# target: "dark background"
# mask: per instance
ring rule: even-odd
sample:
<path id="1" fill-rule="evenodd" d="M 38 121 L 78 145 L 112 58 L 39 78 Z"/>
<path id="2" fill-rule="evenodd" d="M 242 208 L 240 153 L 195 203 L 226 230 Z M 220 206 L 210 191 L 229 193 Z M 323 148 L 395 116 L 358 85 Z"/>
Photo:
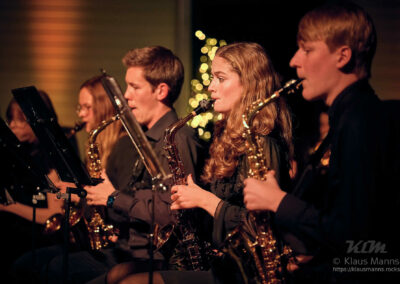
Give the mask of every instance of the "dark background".
<path id="1" fill-rule="evenodd" d="M 296 36 L 298 23 L 302 16 L 308 11 L 325 2 L 326 1 L 264 1 L 256 0 L 240 1 L 236 0 L 230 1 L 206 1 L 194 0 L 192 10 L 192 35 L 197 30 L 203 31 L 206 35 L 219 39 L 224 39 L 228 43 L 243 41 L 256 42 L 263 46 L 270 56 L 275 68 L 285 82 L 293 78 L 297 78 L 295 69 L 289 67 L 289 61 L 297 49 Z M 296 152 L 300 158 L 309 147 L 317 141 L 319 124 L 318 117 L 320 111 L 324 108 L 322 103 L 312 103 L 304 101 L 300 95 L 287 98 L 290 107 L 294 115 L 295 144 Z M 200 50 L 203 43 L 198 40 L 193 40 L 193 63 L 201 55 Z"/>

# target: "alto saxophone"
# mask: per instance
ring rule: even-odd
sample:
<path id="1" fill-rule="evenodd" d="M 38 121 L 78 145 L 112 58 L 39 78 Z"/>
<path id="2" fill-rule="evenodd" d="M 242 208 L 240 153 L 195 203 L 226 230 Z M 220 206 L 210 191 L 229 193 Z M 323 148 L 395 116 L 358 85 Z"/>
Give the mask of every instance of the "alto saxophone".
<path id="1" fill-rule="evenodd" d="M 90 247 L 94 250 L 98 250 L 102 248 L 106 247 L 110 244 L 109 237 L 110 237 L 118 233 L 116 229 L 112 225 L 104 223 L 105 207 L 103 206 L 88 206 L 87 209 L 89 211 L 88 218 L 83 218 L 85 222 L 88 231 L 88 235 L 90 243 Z M 98 135 L 103 130 L 112 123 L 119 119 L 119 115 L 115 115 L 108 120 L 102 121 L 100 125 L 89 133 L 88 148 L 87 152 L 89 161 L 88 170 L 91 177 L 99 179 L 101 178 L 102 165 L 98 148 L 98 144 L 95 142 Z"/>
<path id="2" fill-rule="evenodd" d="M 174 266 L 179 270 L 192 270 L 197 271 L 209 268 L 209 264 L 206 259 L 209 252 L 210 244 L 202 241 L 199 238 L 190 216 L 191 210 L 177 210 L 175 214 L 176 220 L 176 224 L 169 224 L 160 229 L 156 226 L 155 235 L 155 247 L 159 249 L 163 248 L 173 235 L 178 244 L 173 250 L 169 263 Z M 213 101 L 201 100 L 198 108 L 194 110 L 187 116 L 171 125 L 165 130 L 164 139 L 164 149 L 167 154 L 168 165 L 172 175 L 173 183 L 177 185 L 181 185 L 186 184 L 186 178 L 184 166 L 175 143 L 175 134 L 192 118 L 197 115 L 210 109 L 212 105 Z"/>
<path id="3" fill-rule="evenodd" d="M 284 282 L 283 273 L 285 266 L 281 263 L 291 257 L 292 253 L 291 249 L 287 246 L 282 246 L 280 241 L 276 239 L 276 237 L 271 227 L 271 219 L 269 211 L 260 211 L 256 212 L 249 212 L 248 223 L 243 223 L 233 230 L 227 237 L 225 250 L 237 263 L 245 283 L 251 283 L 274 284 Z M 243 116 L 243 124 L 245 129 L 243 136 L 246 140 L 246 157 L 249 165 L 248 176 L 262 180 L 266 180 L 266 175 L 269 170 L 268 166 L 263 154 L 262 143 L 262 138 L 252 131 L 252 124 L 256 115 L 267 105 L 272 101 L 278 98 L 283 94 L 293 93 L 301 86 L 301 80 L 291 80 L 282 88 L 263 101 L 260 100 L 253 103 Z"/>

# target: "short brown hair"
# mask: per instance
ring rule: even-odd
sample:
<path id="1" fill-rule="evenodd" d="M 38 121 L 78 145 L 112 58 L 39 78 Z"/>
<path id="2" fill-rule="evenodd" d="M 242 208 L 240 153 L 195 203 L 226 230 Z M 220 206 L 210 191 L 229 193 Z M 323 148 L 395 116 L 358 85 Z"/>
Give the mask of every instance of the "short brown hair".
<path id="1" fill-rule="evenodd" d="M 184 80 L 184 68 L 180 59 L 171 52 L 173 51 L 161 46 L 154 46 L 150 47 L 138 48 L 130 50 L 124 57 L 122 61 L 127 68 L 132 67 L 143 67 L 145 79 L 152 85 L 153 89 L 157 87 L 161 83 L 165 83 L 169 86 L 168 103 L 172 105 L 178 97 Z"/>
<path id="2" fill-rule="evenodd" d="M 372 20 L 368 14 L 360 7 L 354 3 L 346 2 L 342 3 L 328 4 L 315 9 L 307 13 L 301 20 L 299 24 L 297 39 L 299 42 L 306 41 L 310 41 L 323 40 L 327 45 L 331 52 L 342 45 L 346 45 L 350 47 L 352 51 L 352 57 L 349 63 L 344 69 L 345 72 L 353 72 L 361 78 L 370 78 L 372 61 L 376 48 L 376 31 Z"/>

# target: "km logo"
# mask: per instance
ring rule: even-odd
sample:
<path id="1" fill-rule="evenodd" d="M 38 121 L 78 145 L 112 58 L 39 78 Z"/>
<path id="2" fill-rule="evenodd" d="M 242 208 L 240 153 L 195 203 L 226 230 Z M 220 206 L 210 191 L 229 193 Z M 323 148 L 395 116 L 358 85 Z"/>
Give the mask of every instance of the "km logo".
<path id="1" fill-rule="evenodd" d="M 356 242 L 352 240 L 347 240 L 346 243 L 348 244 L 347 253 L 358 253 L 362 254 L 371 253 L 387 253 L 386 248 L 386 244 L 380 242 L 374 241 L 376 240 L 360 241 Z"/>

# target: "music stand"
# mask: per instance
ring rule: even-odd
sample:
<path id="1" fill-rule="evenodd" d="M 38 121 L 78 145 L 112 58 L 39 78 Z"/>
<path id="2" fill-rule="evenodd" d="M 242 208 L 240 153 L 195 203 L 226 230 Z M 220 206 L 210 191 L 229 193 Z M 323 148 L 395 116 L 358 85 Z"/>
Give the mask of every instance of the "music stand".
<path id="1" fill-rule="evenodd" d="M 24 147 L 7 125 L 5 121 L 0 118 L 0 153 L 3 160 L 1 167 L 2 178 L 0 180 L 0 203 L 6 205 L 14 203 L 18 196 L 23 195 L 33 197 L 39 193 L 49 191 L 56 192 L 57 190 L 53 183 L 48 178 L 44 172 L 36 165 L 29 154 Z"/>
<path id="2" fill-rule="evenodd" d="M 37 200 L 44 200 L 43 192 L 51 191 L 56 192 L 57 190 L 55 186 L 42 170 L 34 162 L 22 143 L 17 138 L 4 121 L 0 118 L 0 153 L 3 160 L 1 164 L 1 169 L 2 177 L 0 183 L 0 203 L 7 205 L 14 203 L 23 199 L 25 200 L 28 195 L 32 202 L 32 267 L 35 267 L 36 256 L 35 252 L 36 246 L 35 228 L 36 226 L 36 210 Z"/>
<path id="3" fill-rule="evenodd" d="M 20 106 L 26 117 L 28 122 L 42 145 L 48 152 L 49 156 L 53 163 L 62 181 L 74 183 L 77 188 L 67 188 L 64 229 L 64 252 L 63 263 L 64 281 L 67 281 L 68 267 L 68 253 L 69 231 L 69 221 L 71 194 L 76 194 L 82 197 L 86 197 L 86 192 L 83 188 L 84 185 L 95 185 L 99 183 L 100 179 L 92 179 L 86 169 L 82 162 L 64 134 L 56 119 L 55 115 L 51 113 L 42 99 L 34 86 L 12 89 L 13 96 Z"/>

